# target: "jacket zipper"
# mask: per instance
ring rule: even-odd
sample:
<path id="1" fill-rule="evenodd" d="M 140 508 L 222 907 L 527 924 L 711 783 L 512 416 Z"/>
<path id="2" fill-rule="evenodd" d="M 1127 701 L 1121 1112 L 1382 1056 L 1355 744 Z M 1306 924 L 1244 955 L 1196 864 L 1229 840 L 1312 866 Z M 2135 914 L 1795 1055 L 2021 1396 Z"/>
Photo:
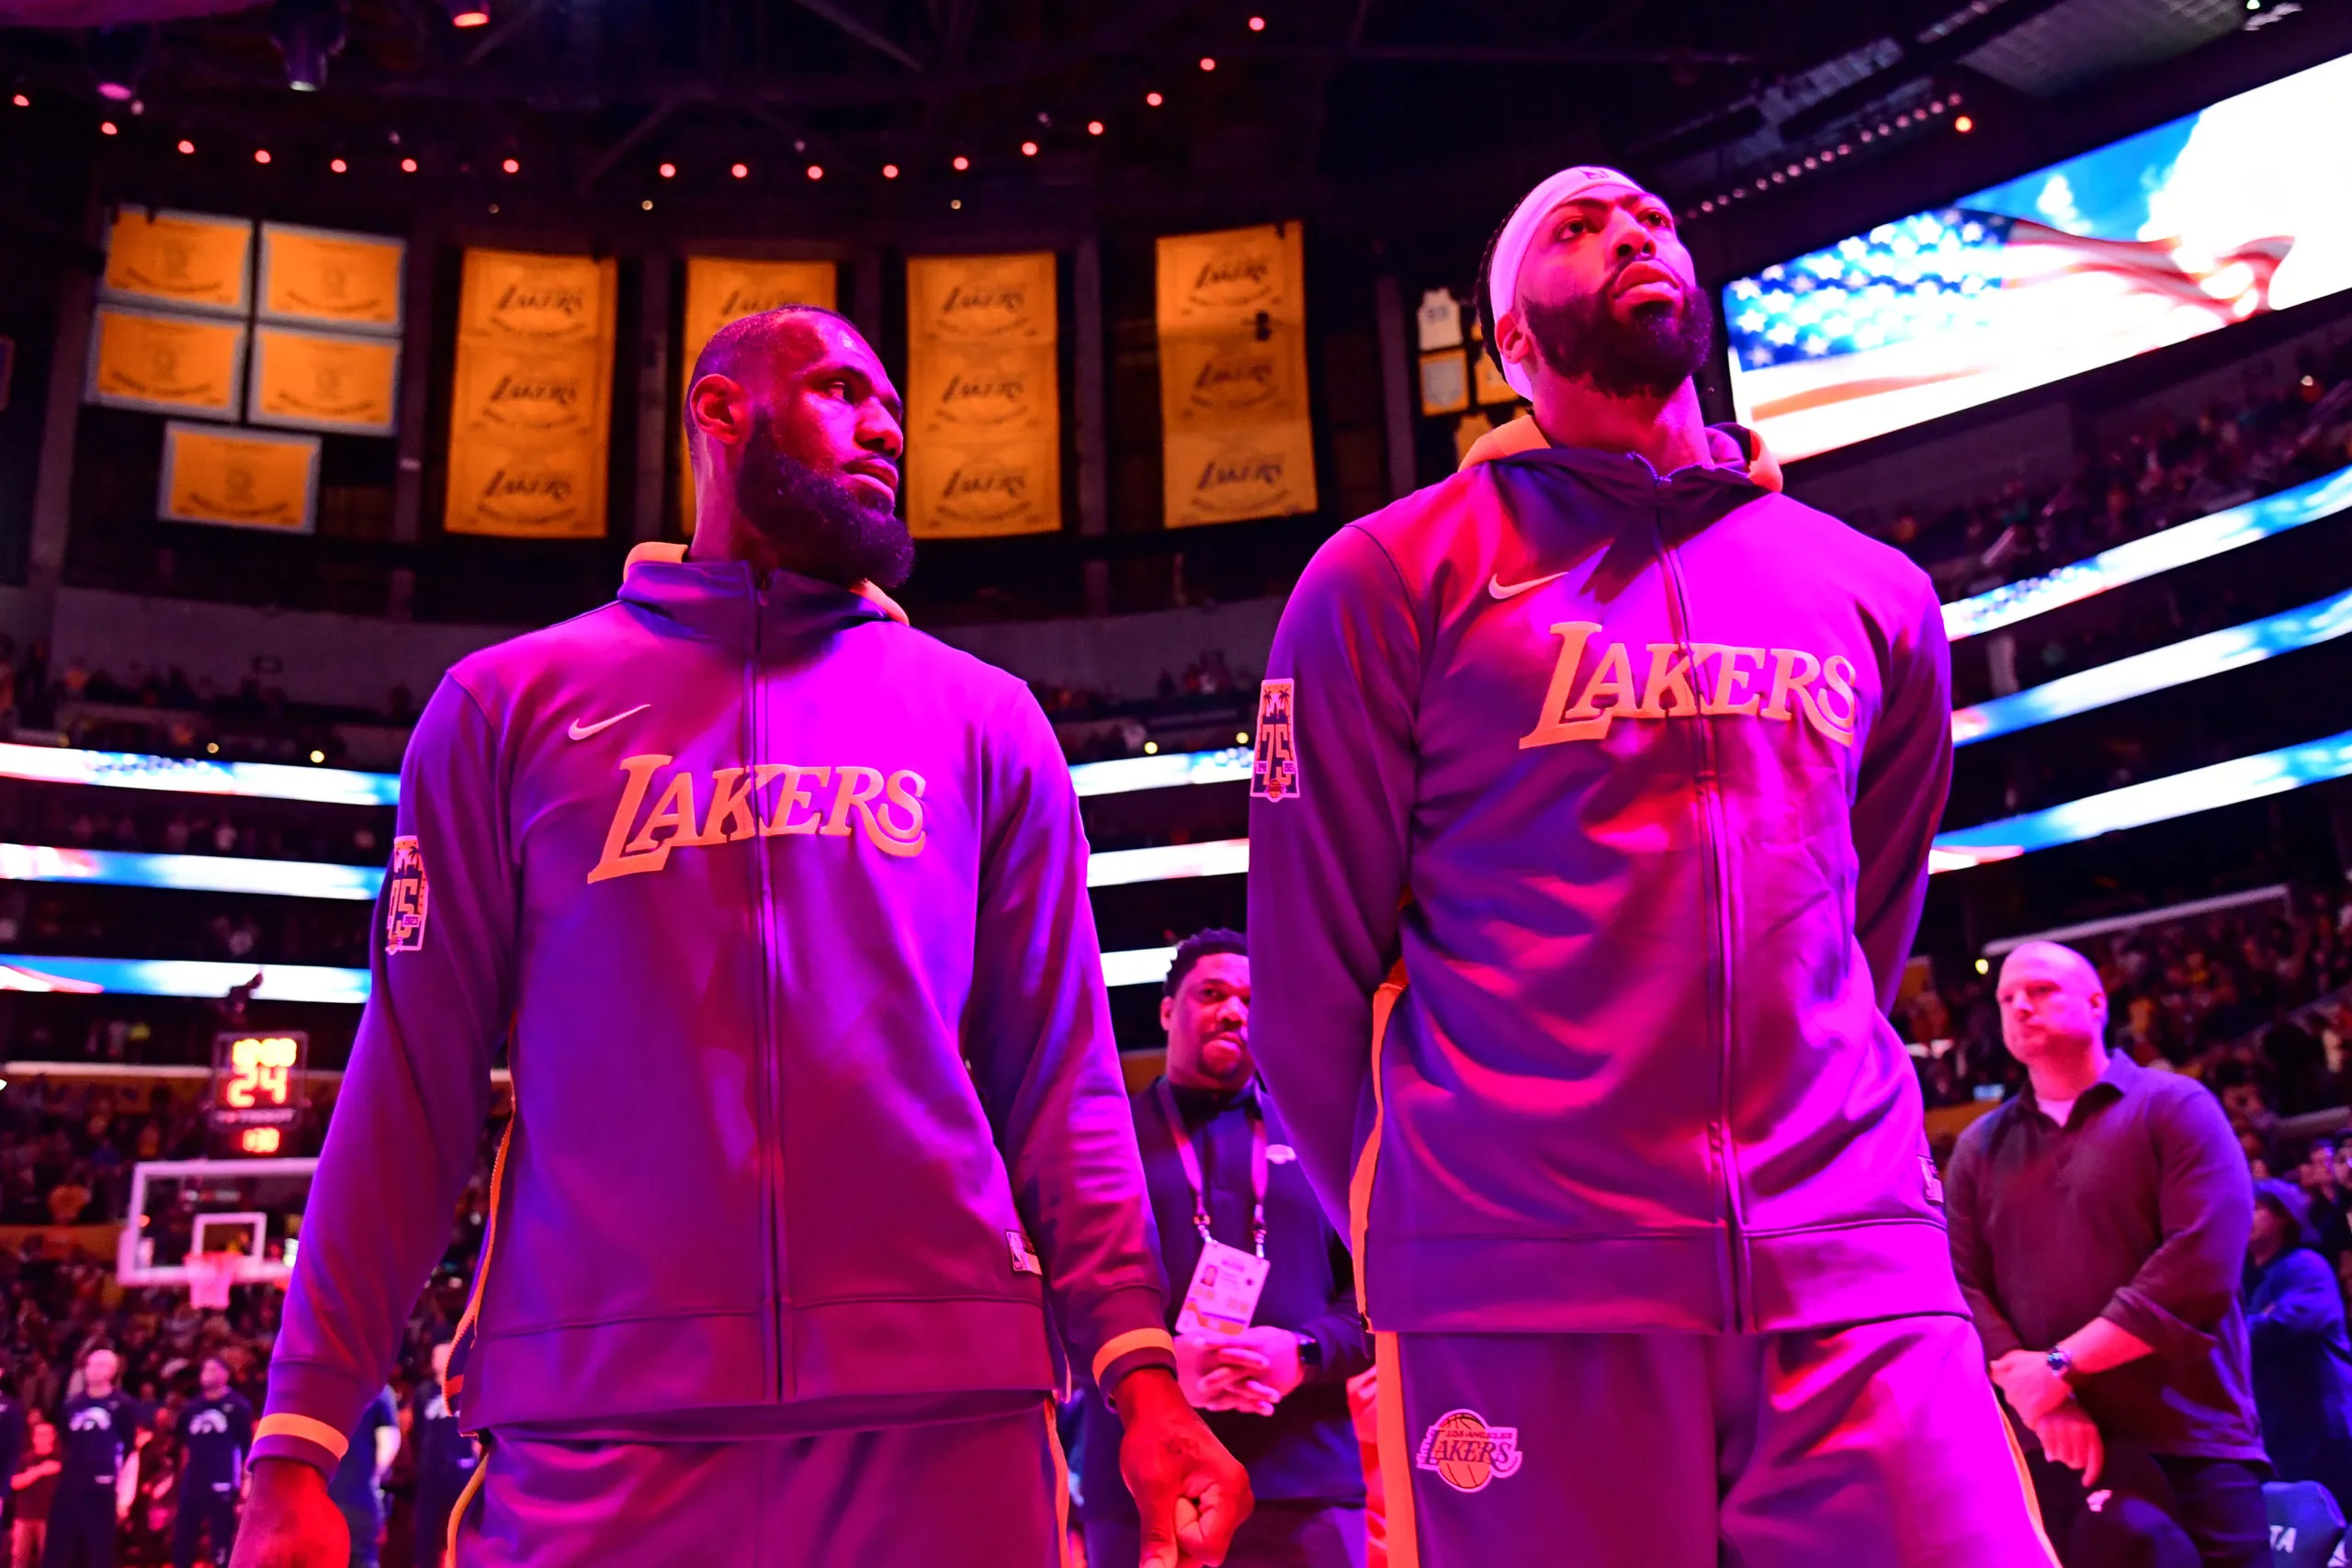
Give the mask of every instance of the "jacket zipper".
<path id="1" fill-rule="evenodd" d="M 1702 830 L 1706 839 L 1710 926 L 1715 958 L 1710 978 L 1718 1057 L 1718 1100 L 1708 1132 L 1711 1153 L 1720 1174 L 1720 1196 L 1726 1224 L 1727 1303 L 1725 1333 L 1750 1333 L 1753 1319 L 1746 1251 L 1746 1225 L 1729 1129 L 1733 1069 L 1732 951 L 1724 820 L 1713 723 L 1702 714 L 1696 715 L 1701 751 L 1693 781 L 1702 804 Z M 1690 667 L 1693 694 L 1704 703 L 1704 679 L 1692 640 L 1686 586 L 1678 553 L 1667 541 L 1663 503 L 1653 513 L 1654 540 L 1668 586 L 1673 634 Z M 1670 481 L 1661 476 L 1655 486 L 1662 495 Z"/>
<path id="2" fill-rule="evenodd" d="M 777 959 L 772 921 L 775 904 L 772 858 L 765 842 L 756 840 L 759 904 L 756 921 L 761 954 L 758 1045 L 761 1102 L 770 1134 L 762 1155 L 761 1200 L 768 1271 L 770 1325 L 775 1359 L 770 1398 L 780 1404 L 790 1397 L 790 1353 L 782 1236 L 784 1208 L 782 1190 L 783 1131 L 782 1070 L 776 1048 Z M 763 660 L 766 590 L 754 571 L 748 588 L 752 623 L 751 651 L 745 676 L 746 766 L 756 767 L 763 756 Z"/>

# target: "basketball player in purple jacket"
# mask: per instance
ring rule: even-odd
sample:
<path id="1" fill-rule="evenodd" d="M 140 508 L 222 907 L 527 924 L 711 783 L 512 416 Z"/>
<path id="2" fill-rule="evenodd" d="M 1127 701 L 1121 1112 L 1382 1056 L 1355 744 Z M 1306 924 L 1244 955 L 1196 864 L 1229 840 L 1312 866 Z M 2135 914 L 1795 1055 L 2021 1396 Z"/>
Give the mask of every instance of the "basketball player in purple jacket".
<path id="1" fill-rule="evenodd" d="M 1250 933 L 1260 958 L 1253 1022 L 1261 1066 L 1326 1207 L 1350 1223 L 1375 1350 L 1392 1565 L 1559 1563 L 1587 1568 L 2018 1568 L 2049 1562 L 1952 1269 L 1913 1068 L 1884 1017 L 1915 931 L 1950 767 L 1948 654 L 1930 584 L 1900 555 L 1758 483 L 1713 446 L 1690 378 L 1707 354 L 1711 314 L 1667 206 L 1616 170 L 1571 168 L 1532 192 L 1497 235 L 1485 284 L 1488 339 L 1547 441 L 1478 465 L 1342 530 L 1317 553 L 1282 615 L 1263 694 L 1250 829 Z"/>
<path id="2" fill-rule="evenodd" d="M 380 1385 L 472 1166 L 496 1049 L 505 1043 L 515 1111 L 492 1177 L 489 1227 L 444 1387 L 485 1450 L 450 1537 L 463 1568 L 628 1564 L 658 1568 L 906 1568 L 960 1561 L 1041 1568 L 1060 1558 L 1068 1490 L 1051 1402 L 1077 1360 L 1122 1412 L 1122 1473 L 1139 1499 L 1148 1568 L 1217 1562 L 1249 1506 L 1246 1479 L 1180 1393 L 1086 890 L 1086 845 L 1068 768 L 1044 716 L 1020 682 L 910 629 L 880 588 L 904 580 L 913 547 L 897 516 L 900 401 L 871 348 L 832 312 L 788 308 L 729 324 L 705 349 L 687 395 L 699 513 L 692 549 L 639 547 L 615 604 L 460 660 L 427 705 L 407 754 L 369 1001 L 315 1179 L 258 1434 L 238 1568 L 343 1568 L 345 1530 L 324 1485 L 359 1407 Z"/>

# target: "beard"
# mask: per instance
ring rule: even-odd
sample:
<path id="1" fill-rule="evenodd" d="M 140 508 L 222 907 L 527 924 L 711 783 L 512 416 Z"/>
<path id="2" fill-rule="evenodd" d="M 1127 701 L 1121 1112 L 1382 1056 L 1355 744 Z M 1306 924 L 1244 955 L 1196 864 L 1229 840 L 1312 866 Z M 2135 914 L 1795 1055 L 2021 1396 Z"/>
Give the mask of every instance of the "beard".
<path id="1" fill-rule="evenodd" d="M 1687 291 L 1672 305 L 1646 304 L 1635 308 L 1630 320 L 1622 320 L 1610 310 L 1605 290 L 1589 296 L 1555 302 L 1526 300 L 1520 304 L 1525 325 L 1544 364 L 1560 378 L 1585 380 L 1604 396 L 1620 399 L 1663 399 L 1677 390 L 1704 361 L 1712 346 L 1712 317 L 1701 300 Z"/>
<path id="2" fill-rule="evenodd" d="M 773 413 L 763 412 L 745 446 L 735 484 L 736 505 L 790 570 L 848 588 L 865 581 L 887 591 L 898 588 L 911 572 L 915 551 L 907 524 L 890 508 L 870 503 L 848 480 L 820 471 L 784 453 L 776 437 Z"/>

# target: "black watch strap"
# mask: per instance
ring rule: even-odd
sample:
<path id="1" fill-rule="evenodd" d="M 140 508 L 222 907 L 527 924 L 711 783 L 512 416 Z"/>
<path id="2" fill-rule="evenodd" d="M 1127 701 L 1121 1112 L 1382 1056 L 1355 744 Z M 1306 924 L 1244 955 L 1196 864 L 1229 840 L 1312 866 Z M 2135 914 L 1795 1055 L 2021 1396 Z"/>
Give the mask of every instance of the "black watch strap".
<path id="1" fill-rule="evenodd" d="M 1299 1345 L 1299 1359 L 1302 1366 L 1310 1371 L 1319 1371 L 1324 1364 L 1323 1348 L 1317 1337 L 1299 1331 L 1293 1331 Z"/>

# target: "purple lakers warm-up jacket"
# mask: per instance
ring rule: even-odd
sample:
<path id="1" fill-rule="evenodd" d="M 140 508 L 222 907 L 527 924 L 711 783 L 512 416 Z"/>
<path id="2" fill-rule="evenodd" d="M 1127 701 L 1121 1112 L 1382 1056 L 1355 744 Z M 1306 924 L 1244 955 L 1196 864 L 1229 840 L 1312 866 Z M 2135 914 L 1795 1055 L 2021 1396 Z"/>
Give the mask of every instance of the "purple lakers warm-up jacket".
<path id="1" fill-rule="evenodd" d="M 473 1172 L 494 1053 L 507 1040 L 516 1110 L 492 1179 L 491 1219 L 450 1380 L 465 1426 L 610 1438 L 718 1438 L 932 1419 L 1031 1401 L 1062 1382 L 1058 1339 L 1107 1385 L 1137 1363 L 1173 1364 L 1086 888 L 1086 845 L 1068 769 L 1046 720 L 1019 681 L 907 627 L 886 603 L 792 575 L 681 560 L 633 558 L 616 604 L 463 660 L 432 697 L 409 749 L 368 1004 L 310 1200 L 254 1453 L 331 1466 L 361 1404 L 381 1386 L 418 1289 L 447 1244 L 453 1207 Z"/>
<path id="2" fill-rule="evenodd" d="M 1727 467 L 1695 466 L 1661 477 L 1638 457 L 1547 446 L 1480 465 L 1341 530 L 1315 557 L 1281 619 L 1261 704 L 1261 760 L 1250 816 L 1254 1050 L 1327 1208 L 1351 1218 L 1365 1303 L 1376 1329 L 1406 1332 L 1783 1331 L 1921 1313 L 1962 1314 L 1912 1066 L 1885 1017 L 1915 931 L 1950 770 L 1948 649 L 1930 584 L 1905 558 Z"/>

